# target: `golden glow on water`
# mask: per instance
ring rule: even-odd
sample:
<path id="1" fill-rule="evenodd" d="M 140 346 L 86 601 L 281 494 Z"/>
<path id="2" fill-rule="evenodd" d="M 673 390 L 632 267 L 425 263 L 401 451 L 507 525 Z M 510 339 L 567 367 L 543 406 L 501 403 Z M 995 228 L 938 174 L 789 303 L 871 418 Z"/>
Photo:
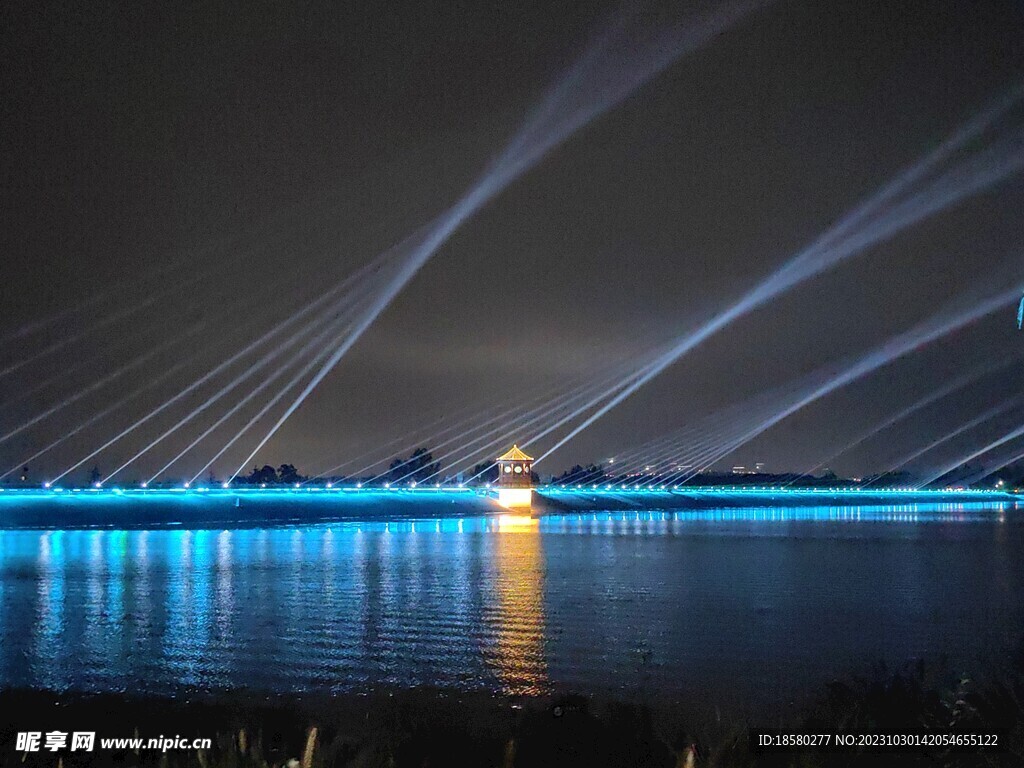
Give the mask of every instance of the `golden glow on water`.
<path id="1" fill-rule="evenodd" d="M 532 507 L 532 497 L 533 491 L 529 488 L 502 488 L 498 490 L 497 497 L 498 504 L 504 508 L 528 510 Z"/>
<path id="2" fill-rule="evenodd" d="M 504 693 L 512 695 L 538 695 L 548 690 L 548 673 L 545 655 L 544 574 L 544 561 L 538 520 L 526 515 L 503 515 L 498 518 L 498 533 L 494 535 L 494 549 L 496 612 L 493 620 L 497 628 L 494 646 L 487 656 L 502 684 Z"/>
<path id="3" fill-rule="evenodd" d="M 498 525 L 499 531 L 505 532 L 518 531 L 539 531 L 539 520 L 528 514 L 503 514 L 498 517 Z"/>

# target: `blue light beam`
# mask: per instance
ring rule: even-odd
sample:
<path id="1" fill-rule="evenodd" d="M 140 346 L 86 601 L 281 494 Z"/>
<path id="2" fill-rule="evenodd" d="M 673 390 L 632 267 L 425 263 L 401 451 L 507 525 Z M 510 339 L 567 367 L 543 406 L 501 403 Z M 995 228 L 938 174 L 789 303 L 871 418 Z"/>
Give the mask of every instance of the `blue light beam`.
<path id="1" fill-rule="evenodd" d="M 937 169 L 957 152 L 984 133 L 1000 118 L 1024 97 L 1024 84 L 1018 84 L 1000 99 L 952 134 L 935 149 L 906 169 L 843 217 L 839 222 L 734 303 L 673 345 L 622 389 L 538 458 L 535 463 L 542 461 L 685 355 L 734 322 L 812 277 L 832 268 L 847 258 L 881 242 L 914 223 L 987 188 L 1019 172 L 1024 162 L 1024 153 L 1014 141 L 1005 146 L 1011 155 L 994 161 L 987 154 L 983 156 L 987 163 L 980 167 L 970 161 L 965 164 L 976 172 L 975 177 L 962 180 L 961 188 L 949 188 L 948 177 L 959 178 L 956 168 L 932 183 L 934 199 L 923 197 L 928 191 L 911 198 L 919 206 L 914 210 L 899 206 L 888 218 L 881 215 L 890 203 Z M 604 399 L 599 397 L 591 407 Z"/>
<path id="2" fill-rule="evenodd" d="M 550 89 L 541 106 L 487 171 L 452 207 L 402 243 L 401 247 L 408 255 L 405 263 L 361 321 L 327 360 L 241 464 L 235 475 L 246 466 L 344 356 L 422 267 L 462 224 L 555 148 L 594 119 L 615 106 L 682 56 L 698 49 L 765 3 L 754 0 L 723 4 L 701 17 L 688 19 L 673 29 L 643 38 L 628 38 L 626 26 L 619 25 L 593 45 L 565 78 Z"/>

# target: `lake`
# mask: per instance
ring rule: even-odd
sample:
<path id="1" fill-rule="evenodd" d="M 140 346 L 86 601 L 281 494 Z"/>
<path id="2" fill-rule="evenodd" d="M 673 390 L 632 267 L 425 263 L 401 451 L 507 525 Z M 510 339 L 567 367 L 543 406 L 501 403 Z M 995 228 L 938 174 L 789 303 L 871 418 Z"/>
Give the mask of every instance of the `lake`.
<path id="1" fill-rule="evenodd" d="M 11 530 L 0 532 L 0 686 L 162 694 L 244 688 L 263 693 L 344 692 L 420 685 L 521 695 L 567 690 L 672 701 L 697 699 L 764 712 L 819 689 L 829 678 L 863 671 L 880 659 L 897 668 L 916 659 L 947 657 L 955 670 L 992 670 L 1024 635 L 1024 523 L 1014 504 L 936 504 L 907 506 L 566 514 L 533 518 L 514 515 L 220 530 Z"/>

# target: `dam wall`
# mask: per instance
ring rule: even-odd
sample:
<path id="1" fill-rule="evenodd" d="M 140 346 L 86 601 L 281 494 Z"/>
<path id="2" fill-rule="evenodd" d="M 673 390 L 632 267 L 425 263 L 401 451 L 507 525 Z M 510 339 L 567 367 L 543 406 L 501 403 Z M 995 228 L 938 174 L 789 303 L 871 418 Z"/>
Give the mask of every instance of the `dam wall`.
<path id="1" fill-rule="evenodd" d="M 149 529 L 172 527 L 205 528 L 236 528 L 315 524 L 348 521 L 391 521 L 500 516 L 506 514 L 537 516 L 571 513 L 708 510 L 811 507 L 908 507 L 918 504 L 957 505 L 965 508 L 998 505 L 1024 508 L 1021 497 L 1008 493 L 971 491 L 876 491 L 808 489 L 745 489 L 711 488 L 664 491 L 570 490 L 549 487 L 534 490 L 530 507 L 509 509 L 500 505 L 494 491 L 482 489 L 327 489 L 323 488 L 214 490 L 140 489 L 131 490 L 103 489 L 54 490 L 5 488 L 0 491 L 0 530 L 19 528 L 60 529 L 98 528 Z"/>

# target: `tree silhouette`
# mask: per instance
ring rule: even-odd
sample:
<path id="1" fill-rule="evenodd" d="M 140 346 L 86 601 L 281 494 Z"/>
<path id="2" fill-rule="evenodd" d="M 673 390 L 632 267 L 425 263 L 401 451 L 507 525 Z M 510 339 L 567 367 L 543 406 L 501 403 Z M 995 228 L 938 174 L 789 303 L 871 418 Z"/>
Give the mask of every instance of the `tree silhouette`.
<path id="1" fill-rule="evenodd" d="M 432 453 L 422 447 L 416 449 L 407 460 L 396 458 L 392 461 L 387 475 L 389 483 L 395 484 L 400 483 L 424 482 L 440 473 L 441 466 L 439 462 L 433 462 Z"/>
<path id="2" fill-rule="evenodd" d="M 272 486 L 277 485 L 294 485 L 308 479 L 299 473 L 296 467 L 290 464 L 283 464 L 277 469 L 267 464 L 261 467 L 254 466 L 252 472 L 248 475 L 237 479 L 238 483 L 243 484 Z"/>
<path id="3" fill-rule="evenodd" d="M 498 465 L 494 462 L 488 462 L 475 465 L 470 475 L 474 483 L 497 483 L 499 476 L 499 470 Z"/>
<path id="4" fill-rule="evenodd" d="M 241 478 L 241 482 L 256 485 L 269 485 L 276 484 L 277 480 L 277 474 L 273 467 L 265 464 L 262 468 L 254 467 L 252 472 L 244 478 Z"/>
<path id="5" fill-rule="evenodd" d="M 604 469 L 593 463 L 585 467 L 578 464 L 566 471 L 556 477 L 552 478 L 552 483 L 559 484 L 568 484 L 599 483 L 604 482 L 607 476 Z"/>

